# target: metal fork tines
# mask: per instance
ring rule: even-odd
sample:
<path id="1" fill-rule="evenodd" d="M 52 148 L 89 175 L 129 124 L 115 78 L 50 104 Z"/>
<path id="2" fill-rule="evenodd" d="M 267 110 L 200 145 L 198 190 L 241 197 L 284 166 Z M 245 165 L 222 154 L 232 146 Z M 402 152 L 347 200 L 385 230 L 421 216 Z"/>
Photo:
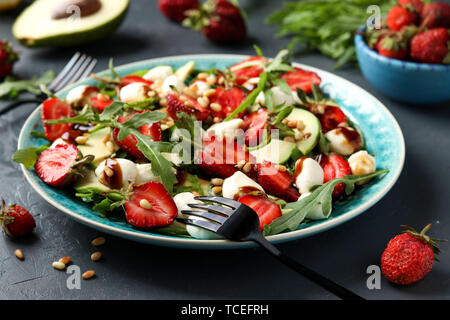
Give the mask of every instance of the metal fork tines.
<path id="1" fill-rule="evenodd" d="M 214 232 L 230 240 L 237 241 L 254 241 L 285 265 L 341 298 L 351 300 L 361 300 L 362 298 L 349 290 L 315 272 L 299 263 L 281 252 L 263 236 L 260 230 L 260 224 L 258 215 L 254 210 L 240 202 L 225 198 L 216 196 L 199 196 L 194 199 L 209 203 L 196 203 L 188 204 L 188 206 L 196 210 L 182 210 L 181 213 L 189 216 L 177 218 L 178 221 Z M 197 219 L 194 217 L 200 217 L 205 219 Z"/>

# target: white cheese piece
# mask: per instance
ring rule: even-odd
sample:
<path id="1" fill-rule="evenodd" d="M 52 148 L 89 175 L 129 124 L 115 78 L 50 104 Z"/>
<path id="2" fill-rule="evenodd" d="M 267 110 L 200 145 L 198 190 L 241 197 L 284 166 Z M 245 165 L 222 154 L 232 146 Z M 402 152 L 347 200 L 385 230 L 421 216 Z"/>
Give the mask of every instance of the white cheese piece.
<path id="1" fill-rule="evenodd" d="M 143 100 L 148 99 L 148 95 L 146 94 L 150 91 L 150 87 L 147 84 L 139 82 L 135 82 L 127 85 L 122 88 L 121 89 L 119 95 L 121 101 L 124 102 L 130 102 Z"/>
<path id="2" fill-rule="evenodd" d="M 310 192 L 310 187 L 323 184 L 324 177 L 324 173 L 322 168 L 318 162 L 310 158 L 305 158 L 307 159 L 302 159 L 298 160 L 296 166 L 301 164 L 302 169 L 296 178 L 296 185 L 301 195 L 302 194 Z"/>
<path id="3" fill-rule="evenodd" d="M 209 135 L 213 132 L 216 137 L 221 138 L 229 139 L 229 141 L 233 140 L 238 137 L 244 134 L 244 132 L 241 128 L 245 122 L 241 119 L 237 118 L 238 119 L 234 119 L 227 121 L 220 122 L 213 125 L 206 131 Z"/>
<path id="4" fill-rule="evenodd" d="M 164 81 L 161 88 L 162 92 L 163 95 L 167 95 L 173 91 L 172 87 L 173 88 L 177 91 L 177 92 L 182 93 L 186 85 L 185 85 L 183 81 L 179 79 L 176 75 L 172 75 L 168 77 L 164 80 Z"/>
<path id="5" fill-rule="evenodd" d="M 65 99 L 69 104 L 83 106 L 90 103 L 90 99 L 97 96 L 99 90 L 97 87 L 85 85 L 80 85 L 70 90 Z"/>
<path id="6" fill-rule="evenodd" d="M 142 164 L 136 164 L 136 168 L 137 172 L 135 182 L 136 186 L 137 185 L 143 184 L 152 181 L 161 182 L 161 178 L 159 176 L 155 176 L 152 172 L 152 168 L 151 163 L 146 163 Z M 176 173 L 176 169 L 172 168 L 172 172 Z M 166 157 L 165 154 L 161 154 L 165 157 Z"/>
<path id="7" fill-rule="evenodd" d="M 191 84 L 189 88 L 197 95 L 195 96 L 202 96 L 210 89 L 210 85 L 209 85 L 204 81 L 196 80 Z"/>
<path id="8" fill-rule="evenodd" d="M 273 106 L 277 106 L 283 104 L 287 106 L 289 106 L 295 104 L 295 102 L 294 98 L 292 94 L 287 94 L 281 90 L 281 88 L 277 86 L 275 86 L 270 89 L 272 93 L 272 96 Z M 265 96 L 263 92 L 259 93 L 255 101 L 257 103 L 261 105 L 265 105 Z"/>
<path id="9" fill-rule="evenodd" d="M 332 211 L 332 209 L 330 206 L 330 210 L 325 214 L 323 213 L 322 206 L 321 204 L 317 204 L 306 216 L 306 218 L 313 220 L 318 220 L 327 219 L 330 215 Z M 311 194 L 312 193 L 305 193 L 301 195 L 297 201 L 301 201 L 300 200 L 305 198 Z"/>
<path id="10" fill-rule="evenodd" d="M 151 81 L 163 81 L 168 77 L 173 74 L 173 70 L 170 66 L 166 66 L 165 65 L 161 66 L 158 66 L 151 69 L 142 77 L 145 79 Z"/>
<path id="11" fill-rule="evenodd" d="M 122 177 L 122 187 L 126 187 L 125 188 L 131 184 L 134 184 L 136 180 L 137 172 L 136 164 L 128 159 L 119 158 L 115 158 L 120 168 L 121 173 Z M 95 171 L 96 176 L 100 183 L 103 183 L 101 178 L 102 178 L 104 173 L 106 160 L 104 160 L 98 166 Z"/>
<path id="12" fill-rule="evenodd" d="M 249 187 L 265 192 L 261 186 L 246 175 L 240 171 L 237 171 L 231 176 L 225 179 L 222 186 L 222 193 L 223 197 L 233 199 L 240 195 L 241 191 L 241 188 L 245 188 Z"/>
<path id="13" fill-rule="evenodd" d="M 349 157 L 348 161 L 351 171 L 353 175 L 362 175 L 369 174 L 375 172 L 376 168 L 376 163 L 375 158 L 371 155 L 365 150 L 361 150 L 353 154 Z M 366 183 L 371 180 L 369 179 L 356 183 L 358 184 L 362 184 Z"/>
<path id="14" fill-rule="evenodd" d="M 59 138 L 54 141 L 53 142 L 50 146 L 49 149 L 54 148 L 58 145 L 60 144 L 64 145 L 69 144 L 67 141 L 61 138 Z"/>
<path id="15" fill-rule="evenodd" d="M 342 132 L 340 128 L 336 128 L 326 133 L 325 136 L 327 137 L 330 142 L 330 151 L 334 152 L 339 155 L 346 156 L 348 156 L 352 154 L 357 151 L 354 144 L 352 144 L 352 142 L 347 139 L 346 135 Z"/>

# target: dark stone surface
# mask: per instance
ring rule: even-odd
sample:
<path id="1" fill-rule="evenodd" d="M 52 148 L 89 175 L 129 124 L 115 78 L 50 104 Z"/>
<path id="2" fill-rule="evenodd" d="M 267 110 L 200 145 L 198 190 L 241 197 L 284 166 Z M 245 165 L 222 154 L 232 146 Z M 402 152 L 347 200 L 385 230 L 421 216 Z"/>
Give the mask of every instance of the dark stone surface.
<path id="1" fill-rule="evenodd" d="M 105 258 L 99 263 L 92 263 L 89 258 L 94 249 L 89 243 L 99 233 L 72 220 L 46 203 L 25 181 L 18 166 L 10 160 L 16 148 L 17 138 L 22 125 L 33 106 L 29 105 L 1 117 L 0 164 L 1 171 L 0 196 L 10 202 L 16 202 L 28 208 L 36 218 L 37 226 L 34 236 L 14 241 L 0 234 L 0 299 L 228 299 L 232 298 L 291 299 L 334 299 L 334 297 L 281 265 L 259 249 L 227 251 L 204 251 L 182 250 L 145 245 L 107 235 L 107 245 L 100 248 Z M 368 290 L 366 268 L 370 265 L 379 264 L 381 254 L 390 238 L 399 232 L 399 224 L 408 224 L 417 228 L 433 222 L 433 236 L 450 239 L 450 202 L 448 180 L 450 176 L 450 104 L 416 107 L 395 102 L 377 92 L 363 77 L 357 68 L 332 71 L 333 61 L 316 53 L 296 58 L 296 61 L 331 71 L 361 86 L 381 100 L 392 112 L 402 128 L 406 141 L 406 164 L 400 179 L 388 195 L 372 208 L 353 220 L 333 229 L 309 238 L 281 245 L 281 249 L 305 264 L 369 299 L 450 299 L 450 259 L 448 245 L 444 244 L 440 262 L 424 280 L 407 287 L 392 286 L 382 277 L 381 290 Z M 167 21 L 159 14 L 155 1 L 134 1 L 132 3 L 127 19 L 113 38 L 78 49 L 100 59 L 97 71 L 106 68 L 109 57 L 114 56 L 116 65 L 154 57 L 194 53 L 230 53 L 253 54 L 252 43 L 258 44 L 266 55 L 273 56 L 287 41 L 274 40 L 275 28 L 264 24 L 264 18 L 281 4 L 277 1 L 244 1 L 248 12 L 250 37 L 243 45 L 221 46 L 210 43 L 199 35 Z M 15 69 L 16 74 L 25 77 L 38 74 L 50 68 L 59 71 L 75 49 L 27 49 L 16 45 L 21 52 L 21 60 Z M 69 290 L 66 286 L 67 274 L 52 269 L 51 262 L 68 255 L 82 270 L 93 269 L 97 272 L 96 279 L 81 282 L 81 290 Z M 0 13 L 0 38 L 11 38 L 10 27 L 18 11 L 8 15 Z M 26 257 L 23 262 L 14 257 L 13 250 L 21 247 Z"/>

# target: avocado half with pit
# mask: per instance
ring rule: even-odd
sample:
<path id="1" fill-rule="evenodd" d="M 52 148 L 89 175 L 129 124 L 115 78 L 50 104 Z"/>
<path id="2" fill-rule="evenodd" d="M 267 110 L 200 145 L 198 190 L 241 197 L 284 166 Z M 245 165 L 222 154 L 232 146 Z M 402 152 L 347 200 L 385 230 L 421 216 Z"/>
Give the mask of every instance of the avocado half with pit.
<path id="1" fill-rule="evenodd" d="M 129 0 L 36 0 L 22 12 L 13 25 L 12 32 L 15 38 L 24 45 L 30 47 L 38 47 L 51 46 L 55 47 L 64 46 L 73 46 L 93 42 L 106 36 L 113 32 L 119 27 L 125 16 L 129 5 Z"/>

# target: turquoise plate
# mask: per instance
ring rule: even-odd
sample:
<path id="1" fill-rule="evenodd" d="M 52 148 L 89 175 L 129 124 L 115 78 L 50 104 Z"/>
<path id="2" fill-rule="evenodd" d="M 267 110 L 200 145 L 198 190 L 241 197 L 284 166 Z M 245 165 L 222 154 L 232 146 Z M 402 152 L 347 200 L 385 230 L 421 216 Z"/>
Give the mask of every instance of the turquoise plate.
<path id="1" fill-rule="evenodd" d="M 330 73 L 306 65 L 296 64 L 296 66 L 318 73 L 322 80 L 321 87 L 326 94 L 337 101 L 349 118 L 359 126 L 364 133 L 368 151 L 376 155 L 377 169 L 390 169 L 388 174 L 381 178 L 377 178 L 347 199 L 336 203 L 330 219 L 301 224 L 296 231 L 271 236 L 267 237 L 271 242 L 276 243 L 290 241 L 315 234 L 336 226 L 357 216 L 378 202 L 392 187 L 398 178 L 403 167 L 405 155 L 404 139 L 400 128 L 397 122 L 385 106 L 373 96 L 351 82 Z M 84 224 L 109 234 L 141 242 L 159 245 L 183 248 L 200 249 L 226 249 L 251 247 L 256 245 L 249 242 L 233 242 L 225 240 L 201 240 L 163 235 L 133 229 L 125 220 L 109 220 L 102 217 L 87 205 L 76 199 L 70 191 L 56 189 L 48 186 L 39 179 L 34 170 L 28 170 L 22 166 L 25 177 L 34 189 L 47 201 L 62 212 Z M 148 60 L 125 65 L 115 68 L 120 75 L 126 75 L 141 70 L 164 64 L 177 68 L 191 60 L 195 61 L 197 68 L 203 69 L 218 68 L 224 68 L 247 58 L 247 56 L 214 54 L 206 55 L 192 55 L 168 57 Z M 26 121 L 21 131 L 18 142 L 18 148 L 24 148 L 46 144 L 45 140 L 31 136 L 29 131 L 42 130 L 40 115 L 40 108 L 37 108 Z M 82 84 L 95 84 L 95 80 L 89 79 L 80 82 L 58 93 L 59 97 L 64 98 L 69 90 L 75 86 Z"/>

